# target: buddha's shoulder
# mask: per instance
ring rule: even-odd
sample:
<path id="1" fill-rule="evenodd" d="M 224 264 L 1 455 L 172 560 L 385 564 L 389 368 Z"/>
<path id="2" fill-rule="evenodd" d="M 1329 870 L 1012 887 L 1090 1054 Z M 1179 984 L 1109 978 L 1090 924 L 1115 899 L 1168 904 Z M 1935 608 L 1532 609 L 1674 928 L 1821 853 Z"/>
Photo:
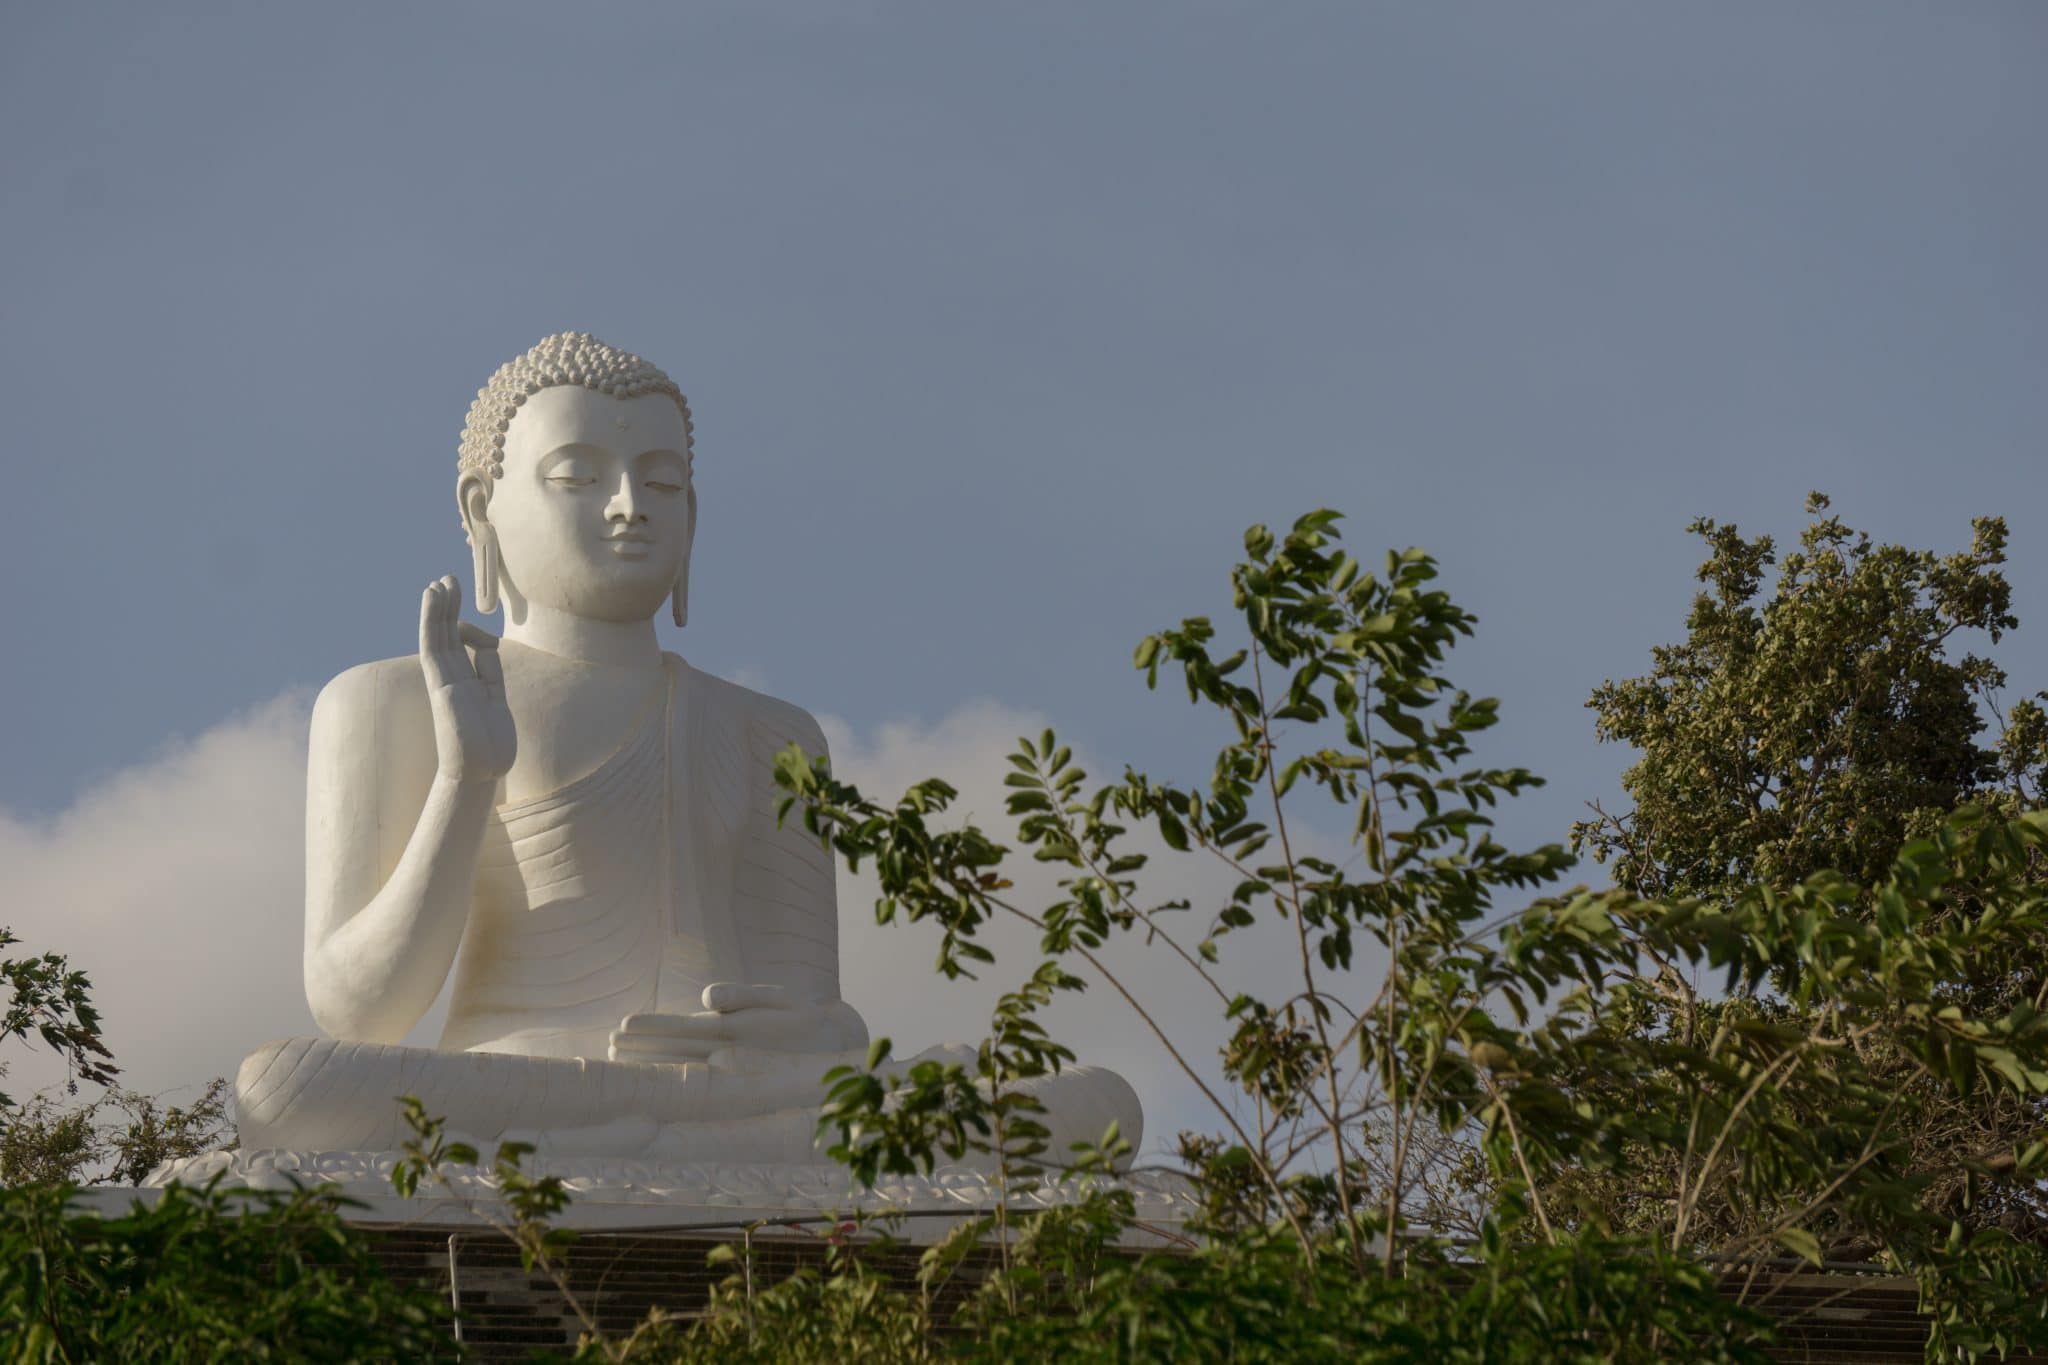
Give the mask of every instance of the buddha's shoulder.
<path id="1" fill-rule="evenodd" d="M 355 665 L 336 676 L 323 687 L 315 702 L 314 714 L 316 725 L 323 718 L 345 722 L 349 718 L 413 713 L 427 716 L 427 695 L 418 655 L 407 655 Z"/>
<path id="2" fill-rule="evenodd" d="M 346 801 L 375 800 L 379 809 L 398 810 L 422 800 L 436 768 L 432 715 L 416 655 L 361 664 L 336 676 L 319 692 L 311 716 L 309 741 L 312 772 L 309 788 L 347 794 Z"/>
<path id="3" fill-rule="evenodd" d="M 755 745 L 778 749 L 790 742 L 799 743 L 808 753 L 819 753 L 825 750 L 825 738 L 819 723 L 808 711 L 793 703 L 696 669 L 670 654 L 676 665 L 688 671 L 691 688 L 697 692 L 708 718 L 735 732 L 749 736 Z"/>

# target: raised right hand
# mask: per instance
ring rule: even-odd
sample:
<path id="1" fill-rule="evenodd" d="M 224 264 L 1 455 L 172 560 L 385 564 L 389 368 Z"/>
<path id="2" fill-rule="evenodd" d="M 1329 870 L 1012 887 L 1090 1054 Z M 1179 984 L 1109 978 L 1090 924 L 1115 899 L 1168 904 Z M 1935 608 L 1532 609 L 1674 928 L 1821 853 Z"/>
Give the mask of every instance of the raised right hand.
<path id="1" fill-rule="evenodd" d="M 509 772 L 516 754 L 516 733 L 506 699 L 497 638 L 459 620 L 461 591 L 452 575 L 428 584 L 422 595 L 419 634 L 419 654 L 433 722 L 440 776 L 462 783 L 495 782 Z"/>

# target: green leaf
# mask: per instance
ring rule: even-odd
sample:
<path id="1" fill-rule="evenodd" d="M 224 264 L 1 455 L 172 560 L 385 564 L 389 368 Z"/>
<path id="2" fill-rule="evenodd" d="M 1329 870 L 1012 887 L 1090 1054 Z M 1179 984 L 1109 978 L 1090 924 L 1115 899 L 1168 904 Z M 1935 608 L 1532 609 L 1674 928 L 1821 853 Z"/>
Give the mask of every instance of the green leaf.
<path id="1" fill-rule="evenodd" d="M 1774 1240 L 1813 1265 L 1818 1266 L 1822 1263 L 1822 1250 L 1815 1234 L 1802 1227 L 1794 1226 L 1777 1230 L 1773 1233 Z"/>

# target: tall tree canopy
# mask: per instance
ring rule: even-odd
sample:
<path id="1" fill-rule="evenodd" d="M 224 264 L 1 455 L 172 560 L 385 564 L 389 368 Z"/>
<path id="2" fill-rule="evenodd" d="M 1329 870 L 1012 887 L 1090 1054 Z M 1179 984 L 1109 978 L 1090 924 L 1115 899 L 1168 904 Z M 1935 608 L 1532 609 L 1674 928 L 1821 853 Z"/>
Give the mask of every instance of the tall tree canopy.
<path id="1" fill-rule="evenodd" d="M 1574 842 L 1608 864 L 1617 886 L 1637 896 L 1697 900 L 1723 912 L 1745 895 L 1785 895 L 1839 873 L 1837 885 L 1861 888 L 1845 907 L 1893 935 L 1904 931 L 1884 899 L 1885 873 L 1903 849 L 1974 806 L 2008 817 L 2042 807 L 2048 767 L 2048 693 L 2002 707 L 2006 674 L 1983 652 L 2019 625 L 2003 566 L 2008 528 L 1995 516 L 1974 520 L 1969 549 L 1948 555 L 1879 542 L 1844 525 L 1817 492 L 1796 550 L 1780 558 L 1772 539 L 1705 519 L 1690 526 L 1709 548 L 1683 639 L 1654 649 L 1648 675 L 1604 684 L 1589 699 L 1601 740 L 1630 743 L 1641 755 L 1622 777 L 1632 808 L 1578 824 Z M 1631 1010 L 1610 1014 L 1611 1026 L 1649 1045 L 1686 1047 L 1762 1028 L 1811 1039 L 1844 1060 L 1853 1051 L 1859 1086 L 1785 1090 L 1785 1132 L 1825 1132 L 1851 1116 L 1875 1141 L 1870 1150 L 1935 1217 L 2048 1245 L 2048 1195 L 2037 1179 L 2015 1175 L 2013 1155 L 2048 1136 L 2048 1104 L 2038 1092 L 1954 1084 L 1880 1028 L 1848 1027 L 1802 993 L 1796 966 L 1731 991 L 1669 969 Z M 2048 998 L 2048 939 L 2035 933 L 2022 949 L 1959 955 L 1929 1003 L 2009 1032 L 2030 1030 Z M 1644 1231 L 1664 1224 L 1683 1173 L 1673 1153 L 1637 1146 L 1616 1169 L 1563 1171 L 1552 1194 L 1599 1224 Z M 2036 851 L 1997 887 L 1952 886 L 1937 911 L 1967 928 L 2011 913 L 2016 886 L 2039 891 L 2048 870 Z M 1733 1238 L 1766 1218 L 1733 1183 L 1701 1197 L 1694 1227 Z M 1882 1222 L 1848 1211 L 1823 1231 L 1833 1255 L 1860 1258 L 1895 1240 Z M 1622 1102 L 1619 1084 L 1586 1077 L 1580 1097 L 1597 1104 Z M 1762 1148 L 1737 1155 L 1741 1164 L 1766 1159 Z"/>
<path id="2" fill-rule="evenodd" d="M 1683 641 L 1653 649 L 1651 673 L 1598 687 L 1590 699 L 1601 740 L 1632 744 L 1642 755 L 1622 778 L 1633 809 L 1577 825 L 1576 842 L 1607 863 L 1617 884 L 1639 894 L 1723 897 L 1750 881 L 1787 887 L 1827 868 L 1874 885 L 1908 837 L 1927 832 L 1958 806 L 1980 802 L 2013 811 L 2038 805 L 2048 764 L 2048 723 L 2038 699 L 1999 711 L 1996 696 L 2008 680 L 1991 660 L 1959 646 L 1996 642 L 2019 624 L 2003 572 L 2008 529 L 1999 517 L 1976 519 L 1969 550 L 1947 555 L 1877 542 L 1828 515 L 1829 499 L 1816 492 L 1797 550 L 1780 559 L 1771 536 L 1745 538 L 1735 526 L 1701 519 L 1688 528 L 1710 548 Z"/>

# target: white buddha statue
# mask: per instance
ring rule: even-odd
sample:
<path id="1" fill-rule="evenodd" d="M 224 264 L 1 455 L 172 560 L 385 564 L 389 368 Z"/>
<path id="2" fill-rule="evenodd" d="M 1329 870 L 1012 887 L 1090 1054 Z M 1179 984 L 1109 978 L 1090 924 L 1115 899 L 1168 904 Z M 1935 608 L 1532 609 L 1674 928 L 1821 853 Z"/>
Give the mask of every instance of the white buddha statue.
<path id="1" fill-rule="evenodd" d="M 822 1072 L 866 1048 L 866 1026 L 839 994 L 834 862 L 795 818 L 778 826 L 772 756 L 792 741 L 822 754 L 824 737 L 804 710 L 702 673 L 659 646 L 653 618 L 666 602 L 684 624 L 696 513 L 691 420 L 683 394 L 660 369 L 583 334 L 557 334 L 498 370 L 472 405 L 461 443 L 457 498 L 473 554 L 477 610 L 505 613 L 502 640 L 459 620 L 460 592 L 452 576 L 428 585 L 420 603 L 418 653 L 351 668 L 323 689 L 313 713 L 309 756 L 305 985 L 326 1038 L 274 1041 L 245 1059 L 235 1087 L 243 1148 L 389 1151 L 405 1138 L 397 1097 L 411 1093 L 470 1138 L 536 1140 L 544 1153 L 683 1161 L 812 1162 Z M 1078 1066 L 1038 1085 L 1057 1153 L 1116 1122 L 1136 1146 L 1142 1121 L 1134 1092 L 1112 1073 Z M 433 1050 L 400 1045 L 454 973 L 446 1031 Z"/>

